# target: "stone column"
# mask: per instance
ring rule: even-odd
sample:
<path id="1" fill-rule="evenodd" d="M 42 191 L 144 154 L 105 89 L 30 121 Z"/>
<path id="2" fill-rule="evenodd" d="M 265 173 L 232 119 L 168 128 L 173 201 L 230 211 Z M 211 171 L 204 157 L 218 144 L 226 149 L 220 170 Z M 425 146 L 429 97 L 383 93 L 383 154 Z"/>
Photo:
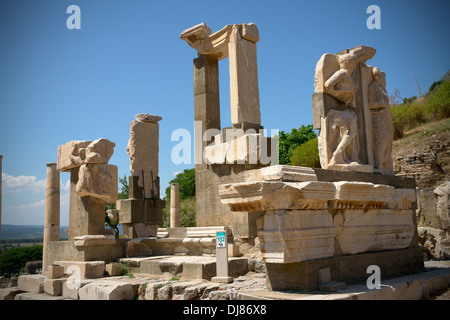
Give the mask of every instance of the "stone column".
<path id="1" fill-rule="evenodd" d="M 48 243 L 51 241 L 59 241 L 60 225 L 60 174 L 56 167 L 57 167 L 57 163 L 47 163 L 47 179 L 46 184 L 45 207 L 44 227 L 43 250 L 43 272 L 46 273 L 47 261 L 47 253 Z"/>
<path id="2" fill-rule="evenodd" d="M 218 58 L 202 55 L 193 60 L 194 68 L 194 120 L 200 124 L 201 124 L 201 129 L 197 124 L 195 128 L 195 135 L 196 139 L 195 144 L 195 158 L 196 170 L 198 165 L 203 165 L 203 149 L 211 142 L 203 141 L 204 134 L 208 130 L 215 129 L 220 133 L 221 128 L 220 115 L 219 82 L 219 75 Z"/>
<path id="3" fill-rule="evenodd" d="M 91 196 L 80 197 L 76 189 L 78 184 L 80 167 L 71 169 L 70 204 L 69 205 L 69 225 L 68 240 L 73 242 L 75 237 L 87 235 L 100 235 L 104 234 L 105 226 L 105 207 L 106 203 L 104 200 Z"/>
<path id="4" fill-rule="evenodd" d="M 0 156 L 0 240 L 1 238 L 1 221 L 2 205 L 2 160 L 3 156 L 1 154 Z"/>
<path id="5" fill-rule="evenodd" d="M 180 208 L 179 201 L 180 203 L 179 194 L 179 185 L 178 183 L 174 183 L 170 185 L 171 189 L 170 211 L 170 226 L 171 228 L 180 227 Z"/>
<path id="6" fill-rule="evenodd" d="M 228 45 L 229 53 L 230 91 L 231 122 L 234 126 L 244 123 L 249 123 L 259 125 L 261 124 L 258 81 L 257 64 L 257 52 L 256 43 L 259 39 L 258 31 L 255 24 L 244 24 L 240 26 L 234 24 Z M 238 29 L 241 28 L 241 33 Z"/>
<path id="7" fill-rule="evenodd" d="M 163 119 L 159 116 L 147 114 L 139 114 L 135 116 L 135 120 L 130 123 L 130 138 L 127 147 L 127 152 L 130 157 L 130 170 L 132 176 L 139 176 L 139 186 L 143 187 L 144 198 L 153 198 L 159 196 L 159 190 L 156 190 L 154 182 L 159 173 L 159 161 L 158 157 L 159 153 L 159 126 L 158 122 Z"/>

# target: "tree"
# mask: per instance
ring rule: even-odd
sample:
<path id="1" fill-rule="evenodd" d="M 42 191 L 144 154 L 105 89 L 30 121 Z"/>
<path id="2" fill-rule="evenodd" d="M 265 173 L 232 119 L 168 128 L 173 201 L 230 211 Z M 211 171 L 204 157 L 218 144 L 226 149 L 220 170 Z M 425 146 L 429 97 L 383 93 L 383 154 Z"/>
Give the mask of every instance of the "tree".
<path id="1" fill-rule="evenodd" d="M 318 137 L 311 139 L 295 148 L 290 159 L 292 165 L 297 166 L 311 167 L 316 168 L 320 168 L 320 161 L 318 149 Z"/>
<path id="2" fill-rule="evenodd" d="M 305 126 L 303 125 L 298 129 L 292 129 L 290 133 L 286 133 L 283 131 L 279 131 L 279 165 L 287 165 L 291 164 L 291 159 L 293 151 L 296 147 L 300 145 L 317 136 L 313 129 L 313 125 L 309 125 Z"/>
<path id="3" fill-rule="evenodd" d="M 8 250 L 0 255 L 0 275 L 5 275 L 3 276 L 9 277 L 13 275 L 18 275 L 28 261 L 35 261 L 42 260 L 42 244 L 37 246 L 27 247 L 21 247 L 13 249 Z"/>
<path id="4" fill-rule="evenodd" d="M 195 189 L 195 168 L 191 169 L 186 169 L 182 172 L 176 175 L 176 177 L 169 182 L 169 187 L 166 188 L 165 193 L 166 197 L 166 201 L 170 201 L 170 184 L 175 183 L 179 183 L 179 188 L 180 200 L 192 198 L 196 196 Z"/>

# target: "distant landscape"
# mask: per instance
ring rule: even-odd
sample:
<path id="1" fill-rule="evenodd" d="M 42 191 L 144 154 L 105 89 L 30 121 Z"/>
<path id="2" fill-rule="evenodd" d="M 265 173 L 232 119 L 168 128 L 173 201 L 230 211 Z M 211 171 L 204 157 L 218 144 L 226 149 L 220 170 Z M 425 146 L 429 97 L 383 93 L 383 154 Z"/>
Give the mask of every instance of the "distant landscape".
<path id="1" fill-rule="evenodd" d="M 44 225 L 17 225 L 1 224 L 1 240 L 20 239 L 36 239 L 43 238 L 44 229 Z M 65 239 L 67 238 L 67 234 L 63 231 L 69 228 L 66 226 L 60 226 L 60 238 Z"/>

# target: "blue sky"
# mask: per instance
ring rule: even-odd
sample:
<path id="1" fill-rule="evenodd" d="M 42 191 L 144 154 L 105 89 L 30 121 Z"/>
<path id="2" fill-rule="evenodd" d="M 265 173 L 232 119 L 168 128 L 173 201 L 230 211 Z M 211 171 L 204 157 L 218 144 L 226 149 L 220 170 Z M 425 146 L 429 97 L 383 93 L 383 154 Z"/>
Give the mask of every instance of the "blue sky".
<path id="1" fill-rule="evenodd" d="M 181 128 L 189 130 L 193 135 L 194 121 L 192 61 L 198 54 L 178 37 L 182 31 L 203 21 L 215 32 L 227 24 L 256 23 L 261 37 L 258 43 L 258 67 L 262 125 L 267 129 L 289 130 L 312 123 L 311 95 L 313 91 L 315 64 L 323 53 L 334 53 L 363 44 L 377 48 L 377 55 L 367 63 L 379 68 L 386 73 L 388 94 L 392 94 L 396 87 L 404 97 L 418 95 L 416 79 L 423 94 L 450 69 L 449 1 L 366 1 L 362 0 L 290 1 L 136 1 L 114 1 L 44 0 L 40 1 L 0 0 L 0 153 L 3 157 L 3 185 L 2 224 L 44 224 L 46 163 L 56 162 L 57 146 L 72 140 L 92 140 L 104 137 L 116 143 L 115 151 L 109 163 L 119 166 L 119 176 L 129 175 L 129 159 L 126 148 L 129 137 L 129 124 L 137 113 L 148 113 L 160 116 L 160 173 L 162 194 L 175 173 L 195 166 L 191 164 L 175 165 L 171 159 L 171 151 L 178 142 L 171 140 L 172 131 Z M 221 119 L 223 127 L 230 125 L 228 59 L 220 63 Z M 68 225 L 68 173 L 61 173 L 61 225 Z M 66 27 L 67 9 L 72 4 L 81 8 L 81 30 L 70 30 Z M 381 8 L 381 29 L 368 30 L 366 8 L 373 3 Z"/>

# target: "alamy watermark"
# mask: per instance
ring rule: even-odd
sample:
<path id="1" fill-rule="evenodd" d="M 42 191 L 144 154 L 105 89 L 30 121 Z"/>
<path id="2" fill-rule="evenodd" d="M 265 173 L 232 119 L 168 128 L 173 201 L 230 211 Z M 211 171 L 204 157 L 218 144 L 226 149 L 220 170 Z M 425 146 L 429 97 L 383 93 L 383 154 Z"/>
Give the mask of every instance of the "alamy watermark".
<path id="1" fill-rule="evenodd" d="M 262 164 L 266 165 L 270 164 L 274 165 L 278 164 L 278 129 L 271 129 L 269 138 L 267 129 L 260 129 L 256 130 L 251 128 L 246 130 L 234 128 L 228 128 L 224 129 L 224 134 L 218 129 L 210 129 L 203 131 L 203 125 L 201 121 L 195 121 L 194 124 L 194 164 Z M 186 129 L 181 128 L 173 131 L 171 137 L 171 141 L 179 141 L 171 150 L 171 159 L 174 164 L 192 164 L 192 150 L 193 143 L 191 133 Z M 205 141 L 207 146 L 203 148 Z"/>
<path id="2" fill-rule="evenodd" d="M 366 273 L 371 274 L 368 278 L 366 282 L 367 288 L 371 290 L 376 289 L 380 289 L 381 287 L 381 271 L 379 266 L 375 265 L 371 265 L 367 267 Z"/>
<path id="3" fill-rule="evenodd" d="M 76 29 L 81 29 L 81 10 L 79 6 L 75 5 L 69 5 L 71 6 L 67 7 L 66 13 L 71 14 L 67 19 L 66 21 L 66 25 L 69 30 Z"/>
<path id="4" fill-rule="evenodd" d="M 371 5 L 367 8 L 366 13 L 368 14 L 372 14 L 367 18 L 366 23 L 367 28 L 371 30 L 376 29 L 381 29 L 381 10 L 379 6 L 375 5 Z"/>

